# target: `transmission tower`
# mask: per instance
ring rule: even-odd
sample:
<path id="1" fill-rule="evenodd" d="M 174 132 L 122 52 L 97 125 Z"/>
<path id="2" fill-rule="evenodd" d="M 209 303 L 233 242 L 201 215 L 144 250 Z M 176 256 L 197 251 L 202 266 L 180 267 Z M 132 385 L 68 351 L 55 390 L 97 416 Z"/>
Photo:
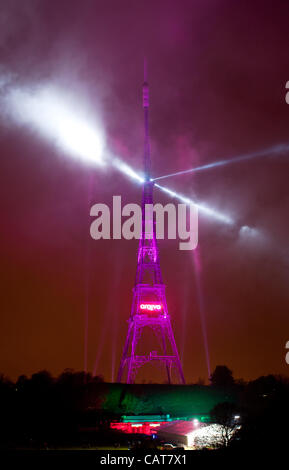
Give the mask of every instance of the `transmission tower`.
<path id="1" fill-rule="evenodd" d="M 185 383 L 184 377 L 167 307 L 165 292 L 165 286 L 162 280 L 158 249 L 156 240 L 155 217 L 152 210 L 147 210 L 153 206 L 153 184 L 151 176 L 150 144 L 148 123 L 149 105 L 149 90 L 145 68 L 144 81 L 142 89 L 144 116 L 144 177 L 142 201 L 142 230 L 139 244 L 137 260 L 137 267 L 130 318 L 128 322 L 129 326 L 116 382 L 126 381 L 126 383 L 134 383 L 139 368 L 150 362 L 158 362 L 166 372 L 168 383 L 172 383 L 173 375 L 181 383 Z M 157 337 L 160 353 L 156 351 L 148 351 L 144 354 L 138 353 L 144 328 L 149 328 L 151 333 Z"/>

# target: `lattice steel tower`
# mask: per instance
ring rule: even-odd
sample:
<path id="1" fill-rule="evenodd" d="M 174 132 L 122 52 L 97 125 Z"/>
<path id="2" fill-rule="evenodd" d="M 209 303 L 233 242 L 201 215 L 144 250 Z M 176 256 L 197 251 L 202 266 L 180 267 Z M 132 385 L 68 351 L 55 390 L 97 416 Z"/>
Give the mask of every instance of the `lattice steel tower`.
<path id="1" fill-rule="evenodd" d="M 176 377 L 180 383 L 185 383 L 184 377 L 180 360 L 174 337 L 166 302 L 165 287 L 162 280 L 155 228 L 155 218 L 152 210 L 153 198 L 153 183 L 151 179 L 151 169 L 148 119 L 149 97 L 149 89 L 145 70 L 144 82 L 142 90 L 143 100 L 145 137 L 144 142 L 144 178 L 142 202 L 142 229 L 138 252 L 136 277 L 133 292 L 133 298 L 127 336 L 117 377 L 118 382 L 124 380 L 126 374 L 126 383 L 134 383 L 137 372 L 140 367 L 149 362 L 156 361 L 163 365 L 166 371 L 168 383 L 172 383 L 172 376 Z M 151 351 L 144 354 L 138 353 L 139 345 L 145 327 L 149 328 L 152 334 L 156 336 L 159 342 L 160 355 L 157 351 Z"/>

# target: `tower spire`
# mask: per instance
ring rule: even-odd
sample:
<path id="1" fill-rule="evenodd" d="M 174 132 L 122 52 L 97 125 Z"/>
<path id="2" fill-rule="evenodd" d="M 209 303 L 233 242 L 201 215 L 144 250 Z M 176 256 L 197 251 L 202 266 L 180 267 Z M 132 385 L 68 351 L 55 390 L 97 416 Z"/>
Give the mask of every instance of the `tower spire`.
<path id="1" fill-rule="evenodd" d="M 153 188 L 154 184 L 151 180 L 151 172 L 150 149 L 148 120 L 149 100 L 149 89 L 147 79 L 147 67 L 145 59 L 144 68 L 144 81 L 142 89 L 144 116 L 144 172 L 145 176 L 143 186 L 142 211 L 142 231 L 138 251 L 137 266 L 131 311 L 127 336 L 116 381 L 121 382 L 126 368 L 126 383 L 133 383 L 139 368 L 148 362 L 158 362 L 164 365 L 167 376 L 168 383 L 173 382 L 173 372 L 179 382 L 185 383 L 184 377 L 176 345 L 166 302 L 165 287 L 162 280 L 156 236 L 154 215 L 152 210 L 153 202 Z M 140 348 L 140 344 L 143 330 L 149 328 L 151 333 L 151 340 L 154 336 L 154 350 L 144 353 Z M 148 206 L 151 210 L 146 210 Z"/>
<path id="2" fill-rule="evenodd" d="M 147 79 L 147 62 L 144 58 L 144 81 L 142 89 L 143 102 L 144 116 L 144 167 L 145 181 L 150 181 L 151 173 L 150 145 L 149 132 L 149 87 Z"/>

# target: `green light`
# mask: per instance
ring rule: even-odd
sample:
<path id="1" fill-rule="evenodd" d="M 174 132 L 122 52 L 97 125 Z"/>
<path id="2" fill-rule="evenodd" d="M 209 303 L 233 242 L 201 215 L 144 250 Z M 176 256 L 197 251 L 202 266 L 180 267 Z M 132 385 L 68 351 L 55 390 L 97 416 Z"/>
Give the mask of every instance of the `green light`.
<path id="1" fill-rule="evenodd" d="M 144 422 L 153 422 L 170 421 L 170 415 L 133 415 L 129 416 L 127 415 L 123 415 L 122 418 L 122 422 L 128 423 L 132 423 L 139 422 L 137 423 Z"/>

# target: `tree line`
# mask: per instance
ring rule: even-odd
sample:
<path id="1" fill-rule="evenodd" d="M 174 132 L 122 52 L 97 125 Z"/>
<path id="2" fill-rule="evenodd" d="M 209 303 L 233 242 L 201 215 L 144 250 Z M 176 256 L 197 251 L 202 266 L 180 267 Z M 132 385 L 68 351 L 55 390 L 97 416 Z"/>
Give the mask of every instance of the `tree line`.
<path id="1" fill-rule="evenodd" d="M 93 426 L 97 434 L 108 428 L 111 421 L 129 412 L 131 403 L 135 403 L 124 390 L 120 403 L 117 403 L 116 412 L 105 410 L 105 384 L 102 377 L 67 369 L 56 378 L 46 371 L 37 372 L 30 377 L 21 376 L 14 382 L 1 375 L 0 380 L 0 444 L 3 448 L 27 446 L 42 446 L 48 443 L 52 445 L 66 442 L 71 444 L 76 443 L 85 435 L 80 431 Z M 289 410 L 289 378 L 273 375 L 263 376 L 251 381 L 235 380 L 231 370 L 225 366 L 217 366 L 210 379 L 210 385 L 202 387 L 206 390 L 220 389 L 224 391 L 224 396 L 235 396 L 234 401 L 225 399 L 213 407 L 210 411 L 211 422 L 220 424 L 224 430 L 224 446 L 229 448 L 238 447 L 261 447 L 268 446 L 276 448 L 286 445 Z M 148 406 L 146 399 L 139 401 L 135 413 L 140 414 L 145 412 Z M 96 390 L 93 396 L 93 403 L 87 399 L 87 391 L 92 388 Z M 230 432 L 235 428 L 236 432 Z"/>

